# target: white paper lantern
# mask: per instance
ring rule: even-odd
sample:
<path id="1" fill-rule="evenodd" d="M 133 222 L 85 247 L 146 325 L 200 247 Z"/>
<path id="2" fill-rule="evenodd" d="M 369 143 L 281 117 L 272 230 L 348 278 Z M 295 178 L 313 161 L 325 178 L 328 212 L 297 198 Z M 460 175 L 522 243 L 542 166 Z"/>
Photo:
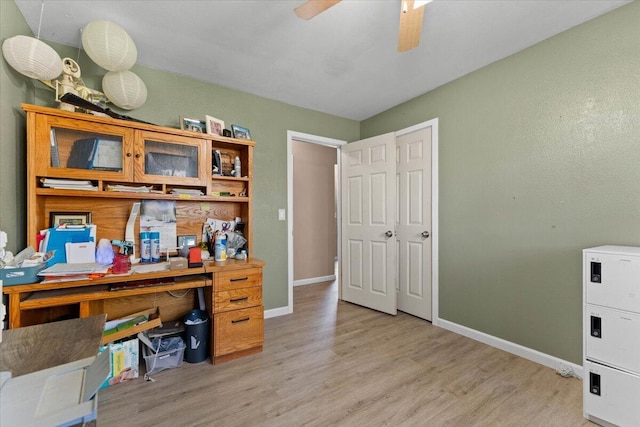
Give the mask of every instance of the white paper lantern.
<path id="1" fill-rule="evenodd" d="M 92 21 L 84 27 L 81 38 L 83 47 L 87 54 L 96 64 L 105 69 L 111 71 L 124 71 L 130 69 L 135 63 L 137 59 L 137 50 L 134 42 L 125 30 L 117 24 L 107 21 Z"/>
<path id="2" fill-rule="evenodd" d="M 43 42 L 35 38 L 21 35 L 18 35 L 5 40 L 2 45 L 2 49 L 3 55 L 7 62 L 18 72 L 28 77 L 41 80 L 52 80 L 57 78 L 62 72 L 63 63 L 60 57 L 55 50 Z"/>
<path id="3" fill-rule="evenodd" d="M 103 77 L 102 84 L 103 91 L 109 100 L 119 107 L 128 110 L 137 109 L 145 103 L 147 96 L 147 88 L 143 81 L 134 73 L 130 71 L 122 71 L 118 72 L 110 71 Z"/>

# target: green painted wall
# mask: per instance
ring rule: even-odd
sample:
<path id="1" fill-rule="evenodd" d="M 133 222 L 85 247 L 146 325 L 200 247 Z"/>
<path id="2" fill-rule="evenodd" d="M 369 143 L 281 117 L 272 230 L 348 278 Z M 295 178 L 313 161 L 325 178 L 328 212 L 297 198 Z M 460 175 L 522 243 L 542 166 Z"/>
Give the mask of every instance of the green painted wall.
<path id="1" fill-rule="evenodd" d="M 581 249 L 606 243 L 640 246 L 640 24 L 640 2 L 633 2 L 369 119 L 361 124 L 362 138 L 400 129 L 435 117 L 439 118 L 440 317 L 581 365 Z"/>
<path id="2" fill-rule="evenodd" d="M 22 248 L 26 241 L 26 198 L 17 196 L 25 194 L 26 182 L 26 149 L 25 145 L 26 137 L 26 120 L 19 106 L 21 102 L 33 103 L 33 92 L 31 83 L 21 75 L 13 70 L 2 57 L 0 61 L 0 230 L 7 232 L 9 242 L 8 249 L 15 252 L 18 247 Z M 13 1 L 0 0 L 0 42 L 16 34 L 32 35 L 30 31 L 18 9 Z"/>
<path id="3" fill-rule="evenodd" d="M 351 141 L 396 130 L 436 117 L 440 118 L 440 317 L 575 363 L 581 363 L 581 248 L 607 243 L 640 245 L 640 25 L 640 4 L 636 1 L 363 122 L 353 122 L 137 65 L 134 70 L 150 88 L 147 104 L 129 115 L 164 125 L 178 127 L 178 116 L 203 117 L 206 113 L 248 127 L 257 142 L 255 164 L 255 255 L 266 260 L 265 281 L 265 308 L 287 306 L 286 223 L 277 221 L 277 209 L 286 207 L 286 129 Z M 51 105 L 51 93 L 16 73 L 2 59 L 0 67 L 0 228 L 9 232 L 11 250 L 22 248 L 25 241 L 25 134 L 20 102 Z M 2 40 L 16 34 L 31 34 L 14 2 L 2 0 L 0 4 L 0 35 Z M 90 86 L 99 87 L 100 70 L 80 54 L 83 76 Z M 62 55 L 77 56 L 77 49 L 52 45 Z"/>
<path id="4" fill-rule="evenodd" d="M 140 119 L 167 126 L 179 127 L 179 115 L 202 119 L 208 114 L 224 120 L 228 127 L 233 123 L 248 127 L 256 144 L 254 162 L 254 242 L 253 255 L 266 261 L 267 265 L 264 271 L 264 303 L 266 310 L 287 306 L 287 222 L 278 220 L 278 208 L 287 208 L 286 185 L 286 131 L 291 130 L 350 141 L 359 139 L 359 122 L 319 113 L 185 77 L 136 65 L 133 71 L 143 79 L 148 88 L 149 96 L 144 106 L 127 114 Z M 22 249 L 26 241 L 25 208 L 25 120 L 19 105 L 24 102 L 53 106 L 53 93 L 44 89 L 18 74 L 2 59 L 2 75 L 0 145 L 2 172 L 0 208 L 0 229 L 10 231 L 10 250 Z M 31 34 L 14 2 L 1 0 L 0 21 L 2 29 L 2 40 L 17 34 Z M 101 88 L 101 77 L 105 72 L 87 58 L 83 51 L 79 59 L 83 78 L 89 87 Z M 78 49 L 50 44 L 62 56 L 77 57 Z"/>

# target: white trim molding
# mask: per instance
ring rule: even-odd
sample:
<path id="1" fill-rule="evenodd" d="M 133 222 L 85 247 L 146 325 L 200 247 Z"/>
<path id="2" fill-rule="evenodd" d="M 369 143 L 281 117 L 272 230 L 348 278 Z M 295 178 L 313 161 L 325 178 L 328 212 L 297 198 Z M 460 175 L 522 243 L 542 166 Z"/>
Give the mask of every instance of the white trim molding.
<path id="1" fill-rule="evenodd" d="M 272 309 L 264 310 L 264 319 L 265 319 L 282 316 L 287 315 L 292 313 L 292 310 L 288 309 L 290 308 L 286 306 L 285 307 L 281 307 Z"/>
<path id="2" fill-rule="evenodd" d="M 444 319 L 438 319 L 438 326 L 461 335 L 483 343 L 518 356 L 540 364 L 556 370 L 562 370 L 563 367 L 569 367 L 578 377 L 583 378 L 583 367 L 581 366 L 530 348 L 490 335 Z"/>
<path id="3" fill-rule="evenodd" d="M 336 280 L 336 275 L 331 275 L 327 276 L 324 276 L 304 279 L 294 280 L 293 285 L 294 287 L 319 283 L 330 281 L 332 281 L 332 282 Z"/>

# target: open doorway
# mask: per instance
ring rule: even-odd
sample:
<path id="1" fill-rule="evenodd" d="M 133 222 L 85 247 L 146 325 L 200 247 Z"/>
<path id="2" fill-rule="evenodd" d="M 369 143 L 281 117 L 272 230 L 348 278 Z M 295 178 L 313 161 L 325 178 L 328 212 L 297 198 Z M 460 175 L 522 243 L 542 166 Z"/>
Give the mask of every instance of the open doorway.
<path id="1" fill-rule="evenodd" d="M 293 162 L 293 211 L 291 215 L 293 223 L 294 286 L 298 286 L 335 280 L 334 265 L 337 258 L 337 212 L 336 185 L 337 151 L 335 147 L 299 141 L 294 139 L 292 144 Z"/>
<path id="2" fill-rule="evenodd" d="M 293 286 L 339 280 L 339 274 L 334 267 L 340 256 L 338 241 L 340 241 L 339 190 L 338 184 L 340 147 L 347 142 L 318 136 L 288 131 L 288 171 L 287 175 L 288 185 L 287 189 L 288 193 L 288 313 L 293 312 Z"/>

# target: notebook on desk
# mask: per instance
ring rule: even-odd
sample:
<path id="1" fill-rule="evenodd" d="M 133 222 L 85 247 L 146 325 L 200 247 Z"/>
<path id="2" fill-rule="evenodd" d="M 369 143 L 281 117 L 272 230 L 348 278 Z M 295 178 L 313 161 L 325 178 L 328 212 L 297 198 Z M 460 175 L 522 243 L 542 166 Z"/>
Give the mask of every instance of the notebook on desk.
<path id="1" fill-rule="evenodd" d="M 66 259 L 67 263 L 73 264 L 80 263 L 95 263 L 95 255 L 96 247 L 95 242 L 91 241 L 92 242 L 81 242 L 77 243 L 67 242 L 65 245 Z"/>

